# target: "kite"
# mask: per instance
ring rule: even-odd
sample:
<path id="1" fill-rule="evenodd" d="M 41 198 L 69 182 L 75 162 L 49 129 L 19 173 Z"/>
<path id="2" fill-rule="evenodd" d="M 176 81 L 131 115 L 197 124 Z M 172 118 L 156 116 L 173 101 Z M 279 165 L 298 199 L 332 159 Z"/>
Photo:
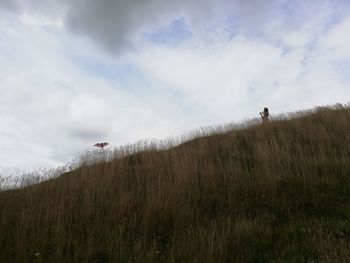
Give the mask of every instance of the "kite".
<path id="1" fill-rule="evenodd" d="M 98 148 L 105 149 L 103 148 L 107 146 L 110 144 L 106 142 L 102 143 L 97 143 L 93 146 L 98 147 L 100 147 Z"/>

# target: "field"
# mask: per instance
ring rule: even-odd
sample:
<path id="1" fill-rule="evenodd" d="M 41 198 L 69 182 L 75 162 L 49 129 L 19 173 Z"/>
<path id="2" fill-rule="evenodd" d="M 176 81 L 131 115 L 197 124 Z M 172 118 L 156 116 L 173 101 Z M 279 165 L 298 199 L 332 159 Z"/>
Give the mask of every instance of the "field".
<path id="1" fill-rule="evenodd" d="M 350 256 L 350 108 L 339 105 L 332 107 L 322 107 L 305 113 L 301 112 L 280 117 L 266 125 L 238 125 L 234 128 L 213 128 L 210 132 L 199 131 L 182 143 L 171 141 L 134 146 L 121 147 L 102 156 L 88 154 L 80 159 L 80 165 L 73 170 L 46 181 L 17 189 L 0 191 L 0 262 L 349 262 Z"/>

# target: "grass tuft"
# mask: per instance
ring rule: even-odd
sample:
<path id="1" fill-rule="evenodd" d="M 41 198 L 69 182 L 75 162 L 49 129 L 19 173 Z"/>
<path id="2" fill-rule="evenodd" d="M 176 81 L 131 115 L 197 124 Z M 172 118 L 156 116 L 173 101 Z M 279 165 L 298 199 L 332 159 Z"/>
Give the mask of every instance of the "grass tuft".
<path id="1" fill-rule="evenodd" d="M 22 184 L 6 185 L 6 178 L 1 179 L 0 206 L 0 262 L 346 262 L 350 257 L 350 113 L 348 106 L 337 105 L 330 107 L 319 107 L 310 111 L 277 116 L 267 125 L 256 124 L 256 120 L 245 123 L 201 129 L 184 137 L 160 142 L 141 142 L 103 153 L 91 152 L 82 156 L 74 169 L 51 173 L 51 179 L 41 182 L 34 173 L 31 179 L 27 176 Z"/>

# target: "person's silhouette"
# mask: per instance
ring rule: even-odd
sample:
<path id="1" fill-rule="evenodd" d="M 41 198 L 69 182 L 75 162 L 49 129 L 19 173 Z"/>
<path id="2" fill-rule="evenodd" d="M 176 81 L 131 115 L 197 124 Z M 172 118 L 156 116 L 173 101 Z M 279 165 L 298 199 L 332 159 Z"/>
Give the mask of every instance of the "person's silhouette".
<path id="1" fill-rule="evenodd" d="M 260 112 L 260 115 L 262 119 L 262 124 L 265 124 L 269 122 L 269 112 L 268 108 L 265 107 L 263 112 Z"/>

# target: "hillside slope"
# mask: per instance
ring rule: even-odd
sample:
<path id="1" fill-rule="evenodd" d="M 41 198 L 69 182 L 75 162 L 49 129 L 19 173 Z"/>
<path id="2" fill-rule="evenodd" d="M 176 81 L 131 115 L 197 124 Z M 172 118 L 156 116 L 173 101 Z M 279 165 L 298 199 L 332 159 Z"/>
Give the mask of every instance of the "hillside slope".
<path id="1" fill-rule="evenodd" d="M 0 262 L 346 262 L 350 257 L 350 109 L 339 107 L 335 109 L 322 109 L 309 115 L 290 120 L 275 121 L 265 126 L 259 125 L 244 129 L 198 138 L 167 150 L 147 150 L 108 162 L 91 165 L 84 165 L 78 169 L 43 183 L 17 190 L 0 192 Z"/>

